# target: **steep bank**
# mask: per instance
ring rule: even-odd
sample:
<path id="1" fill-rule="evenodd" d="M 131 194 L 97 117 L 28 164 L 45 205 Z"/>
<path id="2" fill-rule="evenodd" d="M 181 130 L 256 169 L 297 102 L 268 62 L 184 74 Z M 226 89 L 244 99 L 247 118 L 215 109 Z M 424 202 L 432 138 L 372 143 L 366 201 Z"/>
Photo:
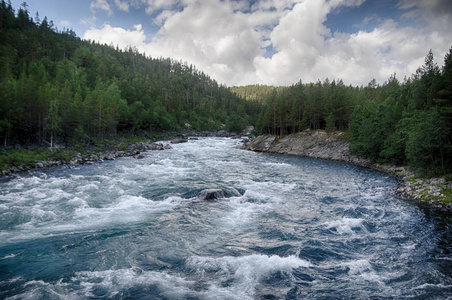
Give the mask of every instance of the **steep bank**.
<path id="1" fill-rule="evenodd" d="M 250 141 L 247 145 L 247 149 L 254 151 L 287 154 L 322 159 L 342 161 L 353 163 L 366 166 L 372 165 L 370 160 L 357 157 L 350 154 L 348 140 L 344 132 L 338 132 L 330 133 L 320 130 L 313 131 L 311 130 L 305 130 L 305 131 L 289 135 L 279 139 L 275 136 L 265 135 L 260 136 Z"/>
<path id="2" fill-rule="evenodd" d="M 452 187 L 452 183 L 447 181 L 443 178 L 422 179 L 406 167 L 400 166 L 383 165 L 375 163 L 368 159 L 358 157 L 350 154 L 348 138 L 346 132 L 338 132 L 328 133 L 322 130 L 305 130 L 305 131 L 280 138 L 270 135 L 263 135 L 255 138 L 245 144 L 245 149 L 253 151 L 285 154 L 330 160 L 349 162 L 357 165 L 364 166 L 383 171 L 400 178 L 399 184 L 396 192 L 401 194 L 406 197 L 425 201 L 430 203 L 435 206 L 448 209 L 452 209 L 452 201 L 451 197 Z"/>

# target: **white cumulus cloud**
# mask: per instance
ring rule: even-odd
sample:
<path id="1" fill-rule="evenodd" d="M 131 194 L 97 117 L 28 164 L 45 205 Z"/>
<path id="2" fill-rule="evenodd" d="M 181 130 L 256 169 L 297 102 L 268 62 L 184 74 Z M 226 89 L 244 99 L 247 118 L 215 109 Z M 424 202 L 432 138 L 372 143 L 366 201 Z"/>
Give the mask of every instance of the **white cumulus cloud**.
<path id="1" fill-rule="evenodd" d="M 120 47 L 121 49 L 125 49 L 129 47 L 129 46 L 136 47 L 139 51 L 144 52 L 146 49 L 145 41 L 146 37 L 142 28 L 142 24 L 138 24 L 134 26 L 134 30 L 126 30 L 122 28 L 118 27 L 113 27 L 109 24 L 105 24 L 99 29 L 91 29 L 85 32 L 83 39 L 96 41 L 103 44 L 106 44 Z"/>
<path id="2" fill-rule="evenodd" d="M 124 47 L 131 45 L 154 57 L 170 57 L 192 63 L 220 82 L 232 85 L 259 83 L 278 85 L 288 85 L 298 81 L 313 82 L 327 78 L 333 79 L 342 78 L 346 84 L 365 85 L 373 78 L 382 83 L 395 72 L 401 80 L 405 75 L 410 76 L 421 64 L 430 47 L 441 65 L 443 56 L 451 46 L 451 17 L 448 0 L 401 0 L 397 7 L 406 19 L 412 18 L 423 23 L 422 26 L 402 26 L 397 20 L 387 19 L 371 31 L 359 31 L 355 33 L 339 32 L 326 27 L 325 23 L 330 13 L 344 7 L 352 9 L 363 4 L 366 0 L 263 0 L 251 2 L 228 0 L 113 0 L 117 7 L 125 11 L 126 5 L 143 6 L 152 17 L 153 21 L 159 28 L 158 33 L 147 38 L 141 25 L 129 30 L 104 24 L 101 28 L 94 28 L 85 32 L 83 38 Z M 100 9 L 106 0 L 95 0 L 96 8 Z"/>

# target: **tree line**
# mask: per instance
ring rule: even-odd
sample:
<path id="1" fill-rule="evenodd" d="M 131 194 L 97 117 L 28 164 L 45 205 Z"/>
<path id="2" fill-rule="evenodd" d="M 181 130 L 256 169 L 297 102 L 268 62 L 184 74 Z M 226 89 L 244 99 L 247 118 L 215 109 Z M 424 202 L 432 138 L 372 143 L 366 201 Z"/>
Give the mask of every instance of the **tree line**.
<path id="1" fill-rule="evenodd" d="M 351 116 L 350 129 L 352 134 L 350 149 L 353 153 L 374 159 L 395 164 L 407 164 L 427 176 L 451 174 L 452 170 L 452 47 L 445 56 L 444 66 L 441 70 L 433 59 L 433 53 L 430 51 L 425 59 L 425 64 L 416 71 L 404 84 L 400 85 L 382 101 L 378 102 L 366 99 L 356 105 Z"/>
<path id="2" fill-rule="evenodd" d="M 394 73 L 383 85 L 377 85 L 375 78 L 365 87 L 346 86 L 341 79 L 331 81 L 327 79 L 321 82 L 305 84 L 301 81 L 289 87 L 276 87 L 254 85 L 232 89 L 238 94 L 249 99 L 258 98 L 265 106 L 256 123 L 258 134 L 270 134 L 282 136 L 308 129 L 324 129 L 328 131 L 347 130 L 350 134 L 350 149 L 351 153 L 377 161 L 410 166 L 426 176 L 452 174 L 452 47 L 444 57 L 444 65 L 441 69 L 435 62 L 432 51 L 425 57 L 425 64 L 412 75 L 401 83 Z"/>
<path id="3" fill-rule="evenodd" d="M 202 130 L 214 130 L 227 129 L 238 132 L 256 120 L 262 108 L 261 104 L 244 100 L 192 65 L 168 58 L 152 58 L 131 47 L 123 50 L 111 45 L 103 45 L 90 41 L 80 40 L 72 30 L 60 31 L 45 17 L 42 21 L 37 13 L 35 18 L 30 17 L 26 3 L 21 6 L 16 14 L 10 2 L 2 0 L 0 6 L 0 136 L 4 148 L 17 143 L 52 143 L 56 140 L 67 143 L 88 141 L 93 138 L 110 137 L 122 132 L 133 133 L 141 131 L 160 131 L 185 129 Z"/>

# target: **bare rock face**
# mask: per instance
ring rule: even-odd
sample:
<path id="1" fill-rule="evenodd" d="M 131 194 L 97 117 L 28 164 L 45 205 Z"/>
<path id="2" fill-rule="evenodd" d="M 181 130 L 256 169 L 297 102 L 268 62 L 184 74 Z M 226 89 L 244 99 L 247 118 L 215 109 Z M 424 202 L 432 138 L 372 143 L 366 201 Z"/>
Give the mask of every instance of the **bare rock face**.
<path id="1" fill-rule="evenodd" d="M 227 197 L 226 193 L 222 190 L 220 189 L 207 189 L 202 191 L 198 194 L 198 198 L 202 200 L 206 200 L 209 201 Z"/>
<path id="2" fill-rule="evenodd" d="M 343 137 L 341 132 L 332 133 L 328 133 L 322 130 L 306 130 L 302 132 L 293 134 L 277 139 L 277 137 L 269 135 L 265 135 L 257 137 L 246 144 L 246 149 L 253 151 L 286 154 L 331 160 L 343 161 L 350 162 L 362 165 L 368 165 L 371 161 L 354 156 L 349 153 L 349 143 L 346 138 Z"/>
<path id="3" fill-rule="evenodd" d="M 249 150 L 253 151 L 264 152 L 274 152 L 270 150 L 273 148 L 272 147 L 277 143 L 277 140 L 275 136 L 269 135 L 263 135 L 257 137 L 251 141 L 249 142 L 247 146 Z"/>

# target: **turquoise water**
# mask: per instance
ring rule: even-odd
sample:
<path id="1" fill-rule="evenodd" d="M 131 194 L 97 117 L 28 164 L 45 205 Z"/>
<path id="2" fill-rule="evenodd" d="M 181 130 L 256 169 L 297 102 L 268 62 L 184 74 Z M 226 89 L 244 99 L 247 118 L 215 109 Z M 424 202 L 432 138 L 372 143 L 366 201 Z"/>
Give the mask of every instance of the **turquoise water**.
<path id="1" fill-rule="evenodd" d="M 394 194 L 395 180 L 378 172 L 341 163 L 249 152 L 235 148 L 239 142 L 231 139 L 208 138 L 175 145 L 172 150 L 146 152 L 144 159 L 125 158 L 89 166 L 61 167 L 21 174 L 13 178 L 0 178 L 0 299 L 296 299 L 391 298 L 440 299 L 452 297 L 452 229 L 449 222 L 440 221 L 451 217 L 422 208 L 410 201 L 397 198 Z M 203 201 L 195 195 L 206 188 L 222 188 L 229 196 L 213 201 Z"/>

